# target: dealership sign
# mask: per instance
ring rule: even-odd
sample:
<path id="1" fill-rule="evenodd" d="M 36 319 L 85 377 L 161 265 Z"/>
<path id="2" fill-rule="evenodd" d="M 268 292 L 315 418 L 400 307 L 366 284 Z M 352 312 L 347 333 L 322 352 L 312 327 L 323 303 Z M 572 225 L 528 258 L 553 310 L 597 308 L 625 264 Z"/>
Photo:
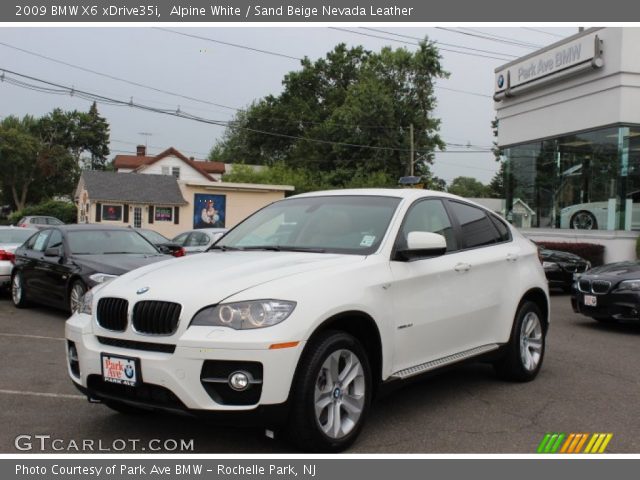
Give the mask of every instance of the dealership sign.
<path id="1" fill-rule="evenodd" d="M 602 66 L 601 51 L 601 41 L 595 33 L 555 47 L 548 49 L 519 61 L 514 62 L 496 70 L 495 79 L 495 89 L 496 97 L 503 98 L 502 92 L 509 96 L 509 90 L 534 84 L 538 85 L 565 76 L 559 74 L 565 74 L 582 71 L 585 66 L 597 68 Z"/>

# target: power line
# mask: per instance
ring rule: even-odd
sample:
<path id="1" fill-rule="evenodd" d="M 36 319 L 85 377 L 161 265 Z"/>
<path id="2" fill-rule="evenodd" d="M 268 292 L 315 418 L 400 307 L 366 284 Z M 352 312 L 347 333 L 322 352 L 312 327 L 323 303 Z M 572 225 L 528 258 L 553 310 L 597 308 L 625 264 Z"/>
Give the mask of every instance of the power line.
<path id="1" fill-rule="evenodd" d="M 341 31 L 359 35 L 401 43 L 415 46 L 419 44 L 418 43 L 377 35 L 336 27 L 327 27 L 333 30 Z M 497 57 L 494 56 L 468 52 L 458 51 L 440 47 L 438 47 L 439 50 L 448 52 L 477 57 L 493 59 L 503 61 L 509 61 L 509 58 Z"/>
<path id="2" fill-rule="evenodd" d="M 203 123 L 247 131 L 254 133 L 315 143 L 332 145 L 355 148 L 362 148 L 383 151 L 409 152 L 411 149 L 351 143 L 304 137 L 242 126 L 235 125 L 231 122 L 227 122 L 199 117 L 180 110 L 174 110 L 160 109 L 135 102 L 133 100 L 123 101 L 62 85 L 42 79 L 12 71 L 4 68 L 0 68 L 3 72 L 1 80 L 13 85 L 45 93 L 62 94 L 67 94 L 92 101 L 118 106 L 127 106 L 143 110 L 181 118 L 184 118 Z M 4 72 L 49 86 L 45 87 L 31 84 L 6 76 Z M 492 150 L 466 150 L 452 153 L 488 153 Z M 433 152 L 424 150 L 424 154 Z M 444 151 L 439 153 L 448 153 Z"/>
<path id="3" fill-rule="evenodd" d="M 515 58 L 518 56 L 506 53 L 488 50 L 479 49 L 467 46 L 458 45 L 446 43 L 437 40 L 429 39 L 434 43 L 438 45 L 442 45 L 450 47 L 457 48 L 465 49 L 482 53 L 495 54 Z M 419 41 L 421 41 L 425 39 L 416 36 L 406 35 L 374 28 L 360 27 L 360 29 L 365 30 L 396 36 L 403 38 L 413 39 Z"/>
<path id="4" fill-rule="evenodd" d="M 541 48 L 541 46 L 527 42 L 523 42 L 505 37 L 494 35 L 471 29 L 460 30 L 444 27 L 436 27 L 434 28 L 453 33 L 474 37 L 505 44 L 507 44 L 524 48 L 534 49 Z"/>
<path id="5" fill-rule="evenodd" d="M 174 34 L 192 38 L 242 49 L 255 52 L 300 61 L 304 59 L 290 55 L 257 48 L 224 41 L 198 35 L 182 32 L 160 27 L 151 27 L 154 29 Z"/>
<path id="6" fill-rule="evenodd" d="M 529 27 L 521 27 L 522 29 L 534 32 L 545 34 L 552 36 L 561 38 L 565 38 L 565 36 L 563 35 L 547 31 Z"/>

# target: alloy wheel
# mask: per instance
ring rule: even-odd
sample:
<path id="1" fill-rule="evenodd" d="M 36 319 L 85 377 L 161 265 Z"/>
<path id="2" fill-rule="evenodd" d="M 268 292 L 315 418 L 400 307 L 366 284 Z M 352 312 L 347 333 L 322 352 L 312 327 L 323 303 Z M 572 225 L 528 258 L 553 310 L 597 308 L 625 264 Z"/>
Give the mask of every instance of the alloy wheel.
<path id="1" fill-rule="evenodd" d="M 529 371 L 535 370 L 540 362 L 542 353 L 543 343 L 543 336 L 542 327 L 539 316 L 534 312 L 528 312 L 523 321 L 520 336 L 520 354 L 523 367 Z"/>
<path id="2" fill-rule="evenodd" d="M 363 367 L 358 357 L 351 350 L 342 349 L 333 352 L 327 357 L 319 371 L 315 384 L 314 401 L 316 420 L 324 434 L 333 439 L 339 439 L 349 434 L 357 424 L 364 410 L 366 394 L 366 384 Z"/>
<path id="3" fill-rule="evenodd" d="M 77 312 L 80 308 L 82 303 L 82 299 L 85 293 L 85 289 L 80 283 L 76 282 L 72 287 L 69 298 L 70 302 L 70 307 L 71 313 Z"/>
<path id="4" fill-rule="evenodd" d="M 23 292 L 21 278 L 21 274 L 16 274 L 13 278 L 11 287 L 12 299 L 13 303 L 17 305 L 21 303 Z"/>

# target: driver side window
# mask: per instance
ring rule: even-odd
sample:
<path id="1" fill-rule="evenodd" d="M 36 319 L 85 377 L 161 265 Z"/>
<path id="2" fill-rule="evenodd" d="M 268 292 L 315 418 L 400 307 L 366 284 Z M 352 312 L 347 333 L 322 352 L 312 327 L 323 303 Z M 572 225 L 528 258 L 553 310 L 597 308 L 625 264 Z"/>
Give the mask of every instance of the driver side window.
<path id="1" fill-rule="evenodd" d="M 403 224 L 398 241 L 400 249 L 406 246 L 408 233 L 414 231 L 434 233 L 442 235 L 445 238 L 447 246 L 447 253 L 458 249 L 457 241 L 449 217 L 441 200 L 435 199 L 428 199 L 415 204 L 410 209 Z"/>

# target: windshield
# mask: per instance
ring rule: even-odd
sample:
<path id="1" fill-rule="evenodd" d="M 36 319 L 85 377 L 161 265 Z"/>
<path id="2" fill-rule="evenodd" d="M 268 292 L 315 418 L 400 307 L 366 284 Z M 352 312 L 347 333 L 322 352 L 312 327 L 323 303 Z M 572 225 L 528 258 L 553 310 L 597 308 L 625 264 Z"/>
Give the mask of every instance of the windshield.
<path id="1" fill-rule="evenodd" d="M 158 233 L 152 230 L 137 230 L 142 235 L 149 241 L 155 244 L 160 244 L 169 242 L 169 239 Z"/>
<path id="2" fill-rule="evenodd" d="M 17 228 L 9 228 L 7 229 L 0 229 L 0 243 L 15 244 L 22 243 L 28 239 L 36 230 L 31 229 Z"/>
<path id="3" fill-rule="evenodd" d="M 70 231 L 67 235 L 67 240 L 71 254 L 82 255 L 119 254 L 158 254 L 157 249 L 135 231 L 127 230 L 89 230 L 87 231 Z"/>
<path id="4" fill-rule="evenodd" d="M 400 199 L 392 197 L 364 196 L 324 196 L 318 197 L 294 198 L 275 203 L 261 210 L 241 223 L 218 242 L 213 248 L 243 249 L 298 250 L 366 255 L 376 251 L 386 231 Z"/>

